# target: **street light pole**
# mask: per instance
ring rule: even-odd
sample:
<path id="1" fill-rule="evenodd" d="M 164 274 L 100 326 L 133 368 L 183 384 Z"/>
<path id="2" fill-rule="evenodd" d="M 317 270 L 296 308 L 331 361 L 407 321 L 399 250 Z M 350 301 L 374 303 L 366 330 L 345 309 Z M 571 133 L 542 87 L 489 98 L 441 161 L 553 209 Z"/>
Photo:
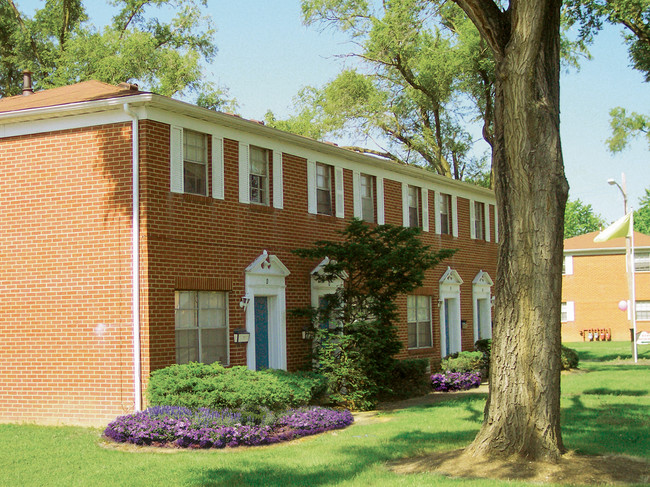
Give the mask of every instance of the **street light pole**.
<path id="1" fill-rule="evenodd" d="M 621 177 L 622 185 L 613 179 L 608 179 L 608 184 L 613 185 L 615 185 L 620 191 L 622 193 L 624 206 L 624 214 L 625 216 L 628 212 L 627 207 L 627 202 L 626 181 L 625 174 L 621 172 Z"/>
<path id="2" fill-rule="evenodd" d="M 630 224 L 632 227 L 631 236 L 626 236 L 626 258 L 628 274 L 628 290 L 630 298 L 630 310 L 632 321 L 631 333 L 633 360 L 637 363 L 636 324 L 636 307 L 635 284 L 634 239 L 633 214 L 630 217 Z M 622 194 L 624 205 L 624 215 L 628 215 L 626 183 L 625 174 L 621 172 L 621 180 L 622 184 L 620 184 L 613 179 L 608 179 L 608 184 L 616 186 Z"/>

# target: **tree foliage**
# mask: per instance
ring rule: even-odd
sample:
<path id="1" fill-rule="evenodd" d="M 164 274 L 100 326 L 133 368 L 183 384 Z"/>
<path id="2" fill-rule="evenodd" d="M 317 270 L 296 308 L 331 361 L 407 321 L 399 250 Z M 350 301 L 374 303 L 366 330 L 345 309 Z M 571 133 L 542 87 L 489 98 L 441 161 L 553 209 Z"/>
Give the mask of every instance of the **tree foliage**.
<path id="1" fill-rule="evenodd" d="M 594 212 L 593 207 L 589 204 L 585 204 L 579 199 L 572 201 L 568 201 L 565 210 L 564 239 L 581 235 L 602 229 L 605 223 L 602 217 Z"/>
<path id="2" fill-rule="evenodd" d="M 213 39 L 215 30 L 211 19 L 202 14 L 201 9 L 206 6 L 206 0 L 111 0 L 116 13 L 104 28 L 99 28 L 90 23 L 87 7 L 82 0 L 48 0 L 31 18 L 23 13 L 14 0 L 0 1 L 0 97 L 20 94 L 22 71 L 26 69 L 34 73 L 34 88 L 45 89 L 92 79 L 114 84 L 125 81 L 140 83 L 152 91 L 167 96 L 200 95 L 206 106 L 221 107 L 227 103 L 225 91 L 203 80 L 203 63 L 211 61 L 217 52 Z M 169 22 L 159 19 L 169 15 Z"/>
<path id="3" fill-rule="evenodd" d="M 610 111 L 610 124 L 612 131 L 611 137 L 607 139 L 608 149 L 613 153 L 620 152 L 626 148 L 632 138 L 645 136 L 650 149 L 650 116 L 632 112 L 628 114 L 624 108 L 616 107 Z"/>
<path id="4" fill-rule="evenodd" d="M 650 188 L 645 188 L 645 196 L 639 199 L 639 209 L 634 212 L 634 230 L 640 232 L 650 236 Z"/>
<path id="5" fill-rule="evenodd" d="M 415 0 L 373 2 L 334 0 L 303 0 L 302 5 L 305 23 L 338 29 L 348 35 L 356 49 L 346 58 L 353 61 L 354 67 L 345 69 L 333 80 L 320 89 L 309 87 L 301 91 L 295 101 L 296 115 L 284 121 L 276 120 L 272 113 L 267 113 L 266 121 L 271 125 L 319 139 L 326 136 L 361 135 L 365 141 L 372 141 L 382 149 L 374 150 L 363 147 L 350 147 L 357 151 L 381 156 L 398 161 L 423 164 L 442 174 L 461 179 L 472 173 L 478 180 L 486 177 L 475 174 L 485 169 L 480 160 L 472 156 L 473 139 L 468 130 L 468 124 L 482 122 L 485 141 L 491 141 L 494 68 L 491 53 L 461 9 L 450 3 Z"/>
<path id="6" fill-rule="evenodd" d="M 326 296 L 326 302 L 319 309 L 307 310 L 317 335 L 316 360 L 318 371 L 328 376 L 330 397 L 340 404 L 356 409 L 367 409 L 373 407 L 380 392 L 389 390 L 388 378 L 394 367 L 395 356 L 402 347 L 395 326 L 399 316 L 395 301 L 398 296 L 411 292 L 422 285 L 426 271 L 453 254 L 452 250 L 433 251 L 418 238 L 420 229 L 389 225 L 369 225 L 355 218 L 341 233 L 342 241 L 317 241 L 312 248 L 294 250 L 298 256 L 318 262 L 327 259 L 321 271 L 313 277 L 321 282 L 343 283 Z"/>
<path id="7" fill-rule="evenodd" d="M 646 82 L 650 81 L 650 0 L 566 0 L 565 5 L 565 11 L 568 22 L 579 26 L 579 38 L 587 44 L 591 43 L 596 33 L 602 29 L 604 22 L 624 27 L 624 41 L 627 47 L 632 67 L 644 74 Z M 610 112 L 610 123 L 612 130 L 612 135 L 607 141 L 609 150 L 614 153 L 623 150 L 632 138 L 644 134 L 650 143 L 650 116 L 633 112 L 628 115 L 623 107 L 615 107 Z"/>

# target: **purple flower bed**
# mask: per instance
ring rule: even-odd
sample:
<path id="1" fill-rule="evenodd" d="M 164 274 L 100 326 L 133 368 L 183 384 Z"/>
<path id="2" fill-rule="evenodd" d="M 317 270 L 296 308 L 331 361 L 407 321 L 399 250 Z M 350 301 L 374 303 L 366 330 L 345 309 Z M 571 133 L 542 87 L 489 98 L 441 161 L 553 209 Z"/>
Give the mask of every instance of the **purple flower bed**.
<path id="1" fill-rule="evenodd" d="M 218 448 L 242 446 L 252 446 L 276 443 L 345 427 L 354 422 L 350 411 L 335 411 L 322 408 L 300 409 L 291 410 L 276 417 L 272 425 L 241 424 L 246 421 L 238 411 L 201 409 L 194 411 L 187 408 L 168 406 L 159 406 L 141 412 L 119 417 L 108 425 L 104 433 L 106 437 L 118 442 L 125 442 L 141 445 L 172 446 L 196 448 Z"/>
<path id="2" fill-rule="evenodd" d="M 481 377 L 480 373 L 472 372 L 447 372 L 443 374 L 440 373 L 431 375 L 431 381 L 433 389 L 440 392 L 463 390 L 479 387 L 481 383 Z"/>

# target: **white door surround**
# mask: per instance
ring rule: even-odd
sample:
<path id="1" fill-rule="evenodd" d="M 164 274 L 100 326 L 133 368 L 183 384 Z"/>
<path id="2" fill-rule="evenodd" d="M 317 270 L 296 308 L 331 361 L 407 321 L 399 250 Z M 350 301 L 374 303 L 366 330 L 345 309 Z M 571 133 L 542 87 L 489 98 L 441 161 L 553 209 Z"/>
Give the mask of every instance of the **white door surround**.
<path id="1" fill-rule="evenodd" d="M 256 370 L 255 337 L 255 325 L 254 302 L 255 296 L 269 296 L 268 323 L 269 357 L 269 368 L 286 370 L 287 366 L 286 345 L 286 292 L 285 277 L 291 273 L 276 255 L 269 255 L 265 249 L 245 270 L 245 294 L 253 301 L 246 307 L 246 330 L 251 334 L 247 347 L 247 366 L 252 370 Z"/>

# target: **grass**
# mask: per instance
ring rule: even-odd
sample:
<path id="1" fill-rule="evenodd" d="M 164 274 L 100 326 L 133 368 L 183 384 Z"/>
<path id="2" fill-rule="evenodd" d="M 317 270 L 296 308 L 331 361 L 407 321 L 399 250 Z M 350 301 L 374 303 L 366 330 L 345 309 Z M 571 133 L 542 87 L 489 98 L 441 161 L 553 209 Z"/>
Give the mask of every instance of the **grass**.
<path id="1" fill-rule="evenodd" d="M 385 466 L 390 460 L 464 447 L 473 439 L 482 421 L 485 394 L 454 396 L 450 400 L 377 415 L 378 422 L 356 424 L 346 429 L 270 447 L 241 448 L 212 451 L 193 451 L 138 449 L 103 445 L 101 430 L 69 427 L 47 427 L 31 425 L 0 425 L 0 485 L 51 486 L 61 485 L 154 486 L 350 486 L 367 485 L 416 486 L 425 485 L 499 486 L 504 482 L 485 480 L 452 480 L 433 474 L 399 475 L 393 473 Z M 563 375 L 562 417 L 564 442 L 568 448 L 587 454 L 624 454 L 650 458 L 650 371 L 648 366 L 630 364 L 630 344 L 613 342 L 567 344 L 580 352 L 582 372 Z M 650 345 L 639 349 L 641 360 L 650 359 Z M 532 484 L 510 483 L 514 486 Z"/>

